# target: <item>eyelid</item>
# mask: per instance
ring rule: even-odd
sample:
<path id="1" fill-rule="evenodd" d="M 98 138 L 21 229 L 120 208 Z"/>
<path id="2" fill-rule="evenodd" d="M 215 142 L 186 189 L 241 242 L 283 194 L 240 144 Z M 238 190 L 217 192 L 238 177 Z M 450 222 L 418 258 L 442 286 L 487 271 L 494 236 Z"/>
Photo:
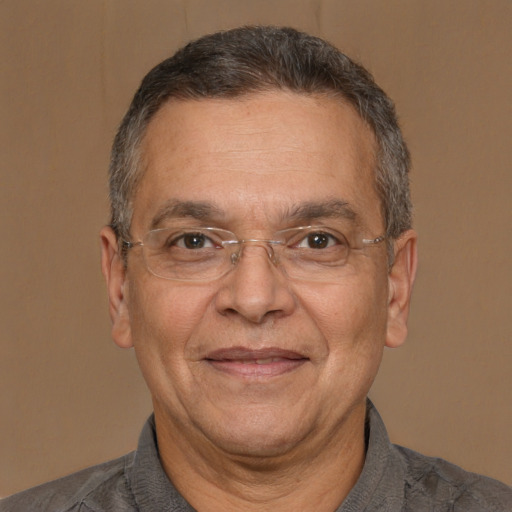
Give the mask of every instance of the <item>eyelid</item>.
<path id="1" fill-rule="evenodd" d="M 148 232 L 148 242 L 151 246 L 151 240 L 160 248 L 175 246 L 184 249 L 186 249 L 183 244 L 179 244 L 180 241 L 183 241 L 186 236 L 190 236 L 199 235 L 204 237 L 211 242 L 211 246 L 220 246 L 221 238 L 215 241 L 215 232 L 212 230 L 208 230 L 205 228 L 179 228 L 167 227 L 165 228 L 159 228 Z"/>
<path id="2" fill-rule="evenodd" d="M 305 236 L 312 233 L 322 233 L 336 237 L 339 236 L 345 237 L 345 231 L 336 228 L 323 225 L 308 225 L 304 226 L 299 226 L 280 230 L 275 234 L 278 235 L 283 234 L 289 232 L 295 232 L 300 235 L 301 233 Z"/>

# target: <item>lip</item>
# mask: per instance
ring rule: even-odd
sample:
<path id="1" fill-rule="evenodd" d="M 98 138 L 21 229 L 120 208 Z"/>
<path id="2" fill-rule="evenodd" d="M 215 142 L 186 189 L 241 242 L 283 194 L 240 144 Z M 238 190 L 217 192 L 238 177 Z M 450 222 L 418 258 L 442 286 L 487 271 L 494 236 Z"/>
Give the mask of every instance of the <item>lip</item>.
<path id="1" fill-rule="evenodd" d="M 234 376 L 259 378 L 264 377 L 273 377 L 287 373 L 297 369 L 310 359 L 309 358 L 297 352 L 273 347 L 258 349 L 249 349 L 242 347 L 230 347 L 232 348 L 221 349 L 208 353 L 204 359 L 210 366 L 217 370 Z"/>

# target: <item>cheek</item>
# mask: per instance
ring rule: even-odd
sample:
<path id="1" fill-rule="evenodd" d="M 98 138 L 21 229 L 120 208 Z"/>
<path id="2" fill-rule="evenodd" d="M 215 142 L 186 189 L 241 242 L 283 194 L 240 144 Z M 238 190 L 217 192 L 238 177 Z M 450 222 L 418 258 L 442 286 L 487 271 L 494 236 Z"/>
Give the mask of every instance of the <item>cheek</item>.
<path id="1" fill-rule="evenodd" d="M 363 281 L 356 276 L 345 279 L 343 283 L 335 285 L 325 285 L 321 288 L 317 285 L 299 293 L 304 297 L 303 306 L 307 311 L 310 317 L 314 318 L 317 326 L 329 343 L 330 351 L 351 346 L 356 350 L 370 343 L 374 345 L 384 344 L 385 338 L 387 315 L 387 279 L 378 279 L 374 276 Z"/>
<path id="2" fill-rule="evenodd" d="M 130 289 L 129 311 L 133 342 L 136 350 L 139 354 L 150 353 L 157 356 L 159 360 L 169 363 L 176 363 L 185 357 L 188 342 L 197 328 L 211 303 L 212 293 L 205 287 L 185 286 L 149 276 L 146 280 L 131 284 Z"/>
<path id="3" fill-rule="evenodd" d="M 191 343 L 211 300 L 211 293 L 204 289 L 201 290 L 192 286 L 183 287 L 174 283 L 150 277 L 131 283 L 129 302 L 130 322 L 135 353 L 142 373 L 155 403 L 166 404 L 165 409 L 169 409 L 168 405 L 173 404 L 171 408 L 178 416 L 183 413 L 183 397 L 195 388 L 193 375 L 191 371 L 189 352 Z"/>
<path id="4" fill-rule="evenodd" d="M 339 389 L 343 389 L 347 397 L 356 394 L 363 396 L 368 390 L 377 372 L 381 360 L 386 337 L 387 309 L 387 280 L 385 274 L 368 273 L 369 279 L 361 280 L 359 271 L 359 278 L 348 278 L 340 285 L 328 285 L 321 289 L 311 289 L 306 306 L 310 317 L 315 319 L 317 329 L 321 332 L 327 346 L 329 355 L 327 359 L 324 376 L 327 388 L 333 384 Z M 338 400 L 338 395 L 334 392 L 333 400 Z"/>

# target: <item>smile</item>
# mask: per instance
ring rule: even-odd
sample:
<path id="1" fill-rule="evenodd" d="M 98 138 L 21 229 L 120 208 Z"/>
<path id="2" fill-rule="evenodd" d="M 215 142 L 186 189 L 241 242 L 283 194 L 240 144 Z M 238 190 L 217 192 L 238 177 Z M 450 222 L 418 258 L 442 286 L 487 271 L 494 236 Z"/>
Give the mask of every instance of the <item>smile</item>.
<path id="1" fill-rule="evenodd" d="M 235 360 L 231 361 L 234 363 L 245 364 L 253 364 L 262 365 L 269 364 L 275 362 L 282 361 L 282 359 L 280 358 L 266 358 L 264 359 L 246 360 L 240 359 L 242 360 Z"/>
<path id="2" fill-rule="evenodd" d="M 209 354 L 204 360 L 216 370 L 235 376 L 246 377 L 272 377 L 284 374 L 297 369 L 310 359 L 296 352 L 274 348 L 257 350 L 250 350 L 238 348 L 221 349 Z"/>

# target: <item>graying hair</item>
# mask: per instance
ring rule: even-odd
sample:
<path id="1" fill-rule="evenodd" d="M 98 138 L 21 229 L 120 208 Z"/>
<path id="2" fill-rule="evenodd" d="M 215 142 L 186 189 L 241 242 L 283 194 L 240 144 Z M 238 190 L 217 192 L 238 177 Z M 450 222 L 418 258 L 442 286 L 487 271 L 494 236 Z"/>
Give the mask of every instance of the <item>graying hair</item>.
<path id="1" fill-rule="evenodd" d="M 368 71 L 322 39 L 288 28 L 256 26 L 240 28 L 205 36 L 190 43 L 152 69 L 145 77 L 136 93 L 115 137 L 111 156 L 110 175 L 111 225 L 118 238 L 128 240 L 135 192 L 144 171 L 141 164 L 141 144 L 149 123 L 158 110 L 170 99 L 183 99 L 232 98 L 262 91 L 285 90 L 303 94 L 330 94 L 340 97 L 354 107 L 374 132 L 377 143 L 375 183 L 386 228 L 386 237 L 395 239 L 411 226 L 411 207 L 408 178 L 410 158 L 398 124 L 393 103 L 376 83 Z"/>

